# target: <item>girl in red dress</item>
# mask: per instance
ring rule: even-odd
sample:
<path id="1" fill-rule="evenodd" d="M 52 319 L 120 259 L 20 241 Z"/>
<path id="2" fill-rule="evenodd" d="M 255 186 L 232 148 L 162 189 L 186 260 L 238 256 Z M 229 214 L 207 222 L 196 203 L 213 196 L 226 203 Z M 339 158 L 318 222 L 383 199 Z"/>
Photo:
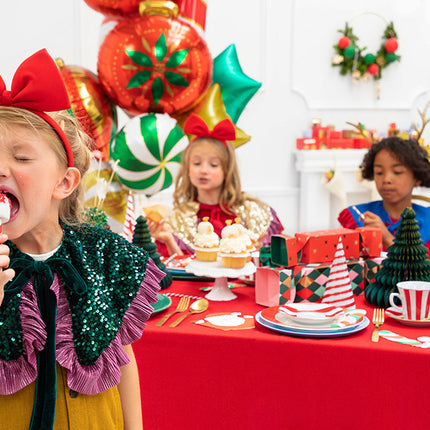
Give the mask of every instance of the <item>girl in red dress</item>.
<path id="1" fill-rule="evenodd" d="M 174 195 L 174 207 L 167 219 L 158 223 L 149 221 L 149 226 L 152 236 L 156 239 L 159 251 L 163 255 L 190 253 L 194 252 L 192 247 L 198 224 L 204 217 L 208 217 L 214 227 L 214 231 L 220 236 L 222 228 L 226 225 L 226 220 L 234 220 L 239 217 L 242 224 L 247 228 L 256 248 L 269 244 L 271 235 L 281 233 L 284 229 L 274 210 L 266 204 L 242 191 L 239 173 L 234 149 L 230 141 L 235 140 L 235 129 L 231 120 L 224 120 L 217 124 L 213 130 L 209 130 L 205 122 L 193 113 L 184 124 L 184 131 L 188 134 L 195 136 L 184 152 L 182 160 L 182 165 L 177 177 Z"/>

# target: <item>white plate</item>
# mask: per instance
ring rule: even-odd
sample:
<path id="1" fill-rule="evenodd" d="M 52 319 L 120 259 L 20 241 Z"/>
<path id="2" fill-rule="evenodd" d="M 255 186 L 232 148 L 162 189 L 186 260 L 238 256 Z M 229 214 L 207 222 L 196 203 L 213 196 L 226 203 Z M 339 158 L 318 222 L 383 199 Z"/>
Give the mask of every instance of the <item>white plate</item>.
<path id="1" fill-rule="evenodd" d="M 370 321 L 367 317 L 364 317 L 361 323 L 349 330 L 343 329 L 338 330 L 334 332 L 327 332 L 307 330 L 308 331 L 296 330 L 292 330 L 285 327 L 280 327 L 270 324 L 261 317 L 261 311 L 256 314 L 255 318 L 258 323 L 267 328 L 278 333 L 290 335 L 298 337 L 321 338 L 338 337 L 345 336 L 356 333 L 364 329 L 368 326 Z"/>
<path id="2" fill-rule="evenodd" d="M 320 303 L 293 303 L 285 305 L 279 307 L 280 319 L 281 322 L 285 322 L 285 319 L 304 325 L 315 325 L 319 326 L 323 325 L 325 326 L 336 319 L 336 318 L 344 313 L 344 309 L 332 305 Z"/>
<path id="3" fill-rule="evenodd" d="M 303 332 L 308 332 L 315 333 L 313 332 L 329 333 L 352 330 L 364 320 L 365 310 L 359 309 L 355 309 L 347 310 L 332 323 L 325 326 L 307 326 L 298 324 L 294 322 L 286 321 L 286 322 L 279 319 L 279 308 L 282 306 L 273 306 L 260 311 L 260 317 L 268 324 L 274 327 Z"/>

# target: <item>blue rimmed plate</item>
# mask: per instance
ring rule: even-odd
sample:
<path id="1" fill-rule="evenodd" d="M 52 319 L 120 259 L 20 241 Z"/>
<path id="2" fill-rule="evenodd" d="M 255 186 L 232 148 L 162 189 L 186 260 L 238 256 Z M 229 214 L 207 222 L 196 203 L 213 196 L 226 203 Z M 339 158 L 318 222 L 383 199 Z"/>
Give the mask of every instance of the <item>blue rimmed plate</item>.
<path id="1" fill-rule="evenodd" d="M 305 330 L 294 328 L 294 329 L 273 324 L 269 322 L 262 318 L 260 310 L 255 316 L 256 321 L 261 325 L 277 333 L 300 337 L 321 338 L 338 337 L 345 336 L 356 333 L 364 329 L 368 326 L 370 322 L 367 317 L 363 317 L 361 323 L 351 328 L 340 328 L 335 331 L 329 332 L 320 331 L 316 330 Z"/>

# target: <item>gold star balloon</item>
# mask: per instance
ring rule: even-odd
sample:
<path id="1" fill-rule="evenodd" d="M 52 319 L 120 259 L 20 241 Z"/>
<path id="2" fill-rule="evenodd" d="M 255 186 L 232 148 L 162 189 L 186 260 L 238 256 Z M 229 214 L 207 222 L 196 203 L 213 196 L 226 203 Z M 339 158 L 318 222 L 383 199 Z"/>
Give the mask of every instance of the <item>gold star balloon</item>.
<path id="1" fill-rule="evenodd" d="M 176 118 L 181 125 L 183 125 L 190 114 L 194 113 L 200 116 L 206 123 L 210 129 L 213 129 L 218 123 L 224 119 L 231 119 L 226 110 L 223 100 L 219 84 L 214 84 L 205 94 L 203 99 L 193 111 Z M 251 137 L 238 127 L 235 124 L 236 140 L 232 142 L 234 149 L 249 141 Z"/>

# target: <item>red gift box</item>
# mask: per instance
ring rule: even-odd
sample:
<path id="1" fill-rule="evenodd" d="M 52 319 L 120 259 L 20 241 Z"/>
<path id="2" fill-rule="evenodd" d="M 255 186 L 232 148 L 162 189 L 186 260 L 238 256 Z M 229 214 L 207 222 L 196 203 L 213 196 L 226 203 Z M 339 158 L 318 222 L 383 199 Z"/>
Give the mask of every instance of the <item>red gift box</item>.
<path id="1" fill-rule="evenodd" d="M 361 256 L 369 258 L 373 258 L 381 256 L 382 246 L 382 233 L 381 229 L 377 228 L 369 227 L 359 227 L 355 230 L 359 232 L 360 240 L 360 252 Z"/>
<path id="2" fill-rule="evenodd" d="M 334 149 L 349 149 L 354 148 L 354 139 L 336 138 L 330 140 L 329 144 L 329 148 Z"/>
<path id="3" fill-rule="evenodd" d="M 302 246 L 302 242 L 298 243 L 296 238 L 287 236 L 285 235 L 280 234 L 276 235 L 272 235 L 271 238 L 270 253 L 271 251 L 271 260 L 273 264 L 279 266 L 290 267 L 294 266 L 298 264 L 298 254 Z"/>
<path id="4" fill-rule="evenodd" d="M 297 139 L 296 140 L 296 145 L 297 149 L 319 149 L 319 139 L 313 138 L 299 138 Z"/>
<path id="5" fill-rule="evenodd" d="M 345 229 L 332 229 L 326 230 L 306 232 L 296 233 L 296 237 L 298 245 L 301 249 L 301 254 L 300 263 L 304 264 L 323 263 L 327 263 L 333 261 L 334 256 L 339 240 L 339 236 L 342 236 L 343 247 L 346 259 L 359 259 L 360 241 L 359 233 L 357 230 Z"/>

